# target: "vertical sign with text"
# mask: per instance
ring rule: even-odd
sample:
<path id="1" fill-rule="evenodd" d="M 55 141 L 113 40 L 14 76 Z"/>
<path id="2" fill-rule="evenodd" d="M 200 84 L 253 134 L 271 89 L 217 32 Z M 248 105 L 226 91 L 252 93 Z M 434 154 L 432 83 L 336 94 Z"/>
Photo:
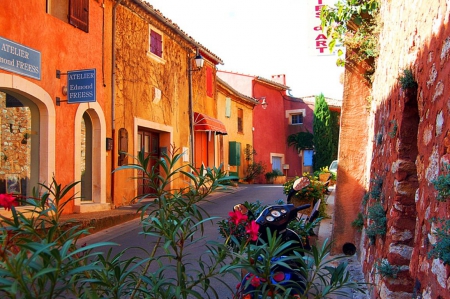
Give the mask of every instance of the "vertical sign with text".
<path id="1" fill-rule="evenodd" d="M 308 10 L 309 18 L 309 27 L 310 43 L 311 55 L 334 55 L 329 51 L 327 36 L 322 31 L 321 25 L 320 14 L 322 7 L 329 4 L 330 0 L 309 0 Z"/>
<path id="2" fill-rule="evenodd" d="M 67 94 L 68 98 L 68 103 L 73 103 L 96 102 L 96 69 L 89 69 L 85 70 L 67 71 L 68 85 L 68 90 Z"/>

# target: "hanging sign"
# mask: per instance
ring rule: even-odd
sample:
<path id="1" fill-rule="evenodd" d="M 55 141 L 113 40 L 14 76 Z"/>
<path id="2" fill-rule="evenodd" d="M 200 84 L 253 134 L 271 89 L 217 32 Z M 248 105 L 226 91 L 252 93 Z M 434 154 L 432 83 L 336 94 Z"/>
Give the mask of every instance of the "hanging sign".
<path id="1" fill-rule="evenodd" d="M 73 103 L 96 102 L 96 69 L 88 69 L 86 70 L 67 71 L 67 76 L 68 83 L 67 88 L 67 99 L 68 103 Z"/>
<path id="2" fill-rule="evenodd" d="M 41 53 L 35 50 L 30 48 L 14 42 L 10 40 L 0 37 L 0 68 L 15 73 L 29 77 L 39 80 L 41 79 Z"/>
<path id="3" fill-rule="evenodd" d="M 323 56 L 324 55 L 334 55 L 334 53 L 330 53 L 328 42 L 328 38 L 322 30 L 320 17 L 320 13 L 323 6 L 335 2 L 335 0 L 309 0 L 309 7 L 308 11 L 309 17 L 309 46 L 311 55 Z"/>

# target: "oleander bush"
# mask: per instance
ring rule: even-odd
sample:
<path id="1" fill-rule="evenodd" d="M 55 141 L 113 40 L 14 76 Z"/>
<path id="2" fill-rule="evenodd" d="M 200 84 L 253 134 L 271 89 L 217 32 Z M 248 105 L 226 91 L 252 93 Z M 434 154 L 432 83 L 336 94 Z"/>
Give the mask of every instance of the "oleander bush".
<path id="1" fill-rule="evenodd" d="M 277 291 L 276 298 L 290 298 L 285 291 L 265 280 L 261 273 L 269 273 L 274 266 L 267 258 L 276 254 L 282 254 L 288 244 L 284 244 L 275 236 L 266 243 L 259 239 L 257 224 L 250 219 L 240 239 L 232 236 L 231 231 L 225 232 L 222 240 L 204 242 L 204 226 L 213 224 L 216 218 L 211 216 L 199 205 L 212 192 L 225 188 L 221 183 L 229 180 L 220 167 L 196 169 L 190 165 L 183 165 L 178 150 L 174 149 L 155 161 L 156 165 L 152 169 L 148 168 L 151 157 L 146 157 L 142 154 L 135 158 L 136 163 L 120 167 L 117 171 L 128 169 L 142 172 L 149 187 L 155 192 L 138 197 L 154 199 L 140 208 L 142 235 L 154 238 L 153 248 L 138 248 L 143 255 L 125 259 L 129 247 L 113 255 L 112 249 L 116 244 L 109 242 L 89 244 L 80 244 L 80 238 L 88 234 L 88 230 L 71 221 L 62 221 L 61 216 L 65 206 L 76 197 L 73 189 L 77 182 L 63 186 L 57 183 L 56 177 L 49 185 L 40 184 L 31 197 L 18 199 L 8 194 L 0 194 L 0 205 L 11 210 L 11 216 L 0 216 L 0 298 L 160 298 L 221 298 L 211 282 L 216 281 L 234 292 L 235 296 L 239 295 L 234 286 L 229 286 L 223 279 L 223 275 L 234 275 L 239 281 L 242 268 L 259 276 L 258 292 L 264 298 L 269 298 Z M 330 249 L 328 243 L 319 248 L 313 247 L 311 251 L 284 258 L 301 264 L 305 268 L 299 269 L 307 278 L 304 285 L 308 294 L 339 294 L 344 287 L 361 291 L 361 284 L 351 280 L 347 271 L 345 262 L 333 267 L 328 258 Z M 186 249 L 191 246 L 205 249 L 200 259 L 193 260 Z M 185 180 L 185 187 L 174 189 L 170 188 L 172 180 Z M 233 215 L 233 224 L 239 224 L 245 219 L 237 213 Z M 15 206 L 18 200 L 27 204 L 19 209 Z M 230 248 L 231 241 L 235 244 L 235 249 Z M 306 293 L 299 298 L 307 298 Z"/>

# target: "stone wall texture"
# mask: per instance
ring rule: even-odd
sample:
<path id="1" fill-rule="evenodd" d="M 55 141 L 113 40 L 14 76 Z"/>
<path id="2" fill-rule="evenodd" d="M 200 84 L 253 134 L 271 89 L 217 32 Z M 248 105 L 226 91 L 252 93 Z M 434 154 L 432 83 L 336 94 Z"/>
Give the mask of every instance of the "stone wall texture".
<path id="1" fill-rule="evenodd" d="M 450 219 L 450 203 L 436 200 L 437 192 L 432 181 L 448 173 L 444 166 L 450 159 L 450 23 L 450 2 L 443 0 L 427 0 L 397 1 L 383 0 L 381 4 L 381 17 L 380 52 L 371 88 L 358 79 L 358 69 L 346 68 L 346 74 L 339 158 L 338 182 L 336 192 L 336 223 L 340 223 L 334 232 L 334 252 L 339 252 L 341 245 L 347 242 L 356 243 L 367 281 L 374 284 L 371 298 L 450 298 L 450 267 L 438 259 L 430 257 L 429 253 L 436 241 L 434 229 L 440 225 L 432 219 Z M 369 238 L 368 229 L 377 220 L 365 218 L 362 234 L 354 229 L 350 222 L 355 219 L 358 212 L 368 216 L 370 208 L 375 203 L 381 203 L 386 216 L 386 231 Z M 417 89 L 402 88 L 398 79 L 405 69 L 411 70 L 418 85 Z M 380 268 L 381 261 L 398 271 L 396 275 L 386 276 Z"/>

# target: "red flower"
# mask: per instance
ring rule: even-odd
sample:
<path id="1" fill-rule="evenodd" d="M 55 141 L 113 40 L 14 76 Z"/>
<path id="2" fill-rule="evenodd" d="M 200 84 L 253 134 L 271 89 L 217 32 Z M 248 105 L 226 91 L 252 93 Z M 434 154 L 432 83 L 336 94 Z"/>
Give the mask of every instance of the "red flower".
<path id="1" fill-rule="evenodd" d="M 3 206 L 6 210 L 10 210 L 13 205 L 15 206 L 16 205 L 14 201 L 15 201 L 15 198 L 10 194 L 0 194 L 0 206 Z"/>
<path id="2" fill-rule="evenodd" d="M 255 276 L 253 276 L 251 280 L 251 283 L 250 283 L 253 287 L 257 287 L 261 285 L 261 281 L 260 281 L 259 277 Z"/>
<path id="3" fill-rule="evenodd" d="M 247 221 L 248 217 L 249 216 L 242 214 L 238 209 L 237 211 L 233 211 L 229 212 L 229 216 L 231 217 L 231 221 L 235 224 L 237 225 L 241 222 L 243 222 Z"/>
<path id="4" fill-rule="evenodd" d="M 258 239 L 259 225 L 255 222 L 257 221 L 252 221 L 251 223 L 247 224 L 246 229 L 246 233 L 250 235 L 250 239 L 253 241 L 255 241 Z"/>

